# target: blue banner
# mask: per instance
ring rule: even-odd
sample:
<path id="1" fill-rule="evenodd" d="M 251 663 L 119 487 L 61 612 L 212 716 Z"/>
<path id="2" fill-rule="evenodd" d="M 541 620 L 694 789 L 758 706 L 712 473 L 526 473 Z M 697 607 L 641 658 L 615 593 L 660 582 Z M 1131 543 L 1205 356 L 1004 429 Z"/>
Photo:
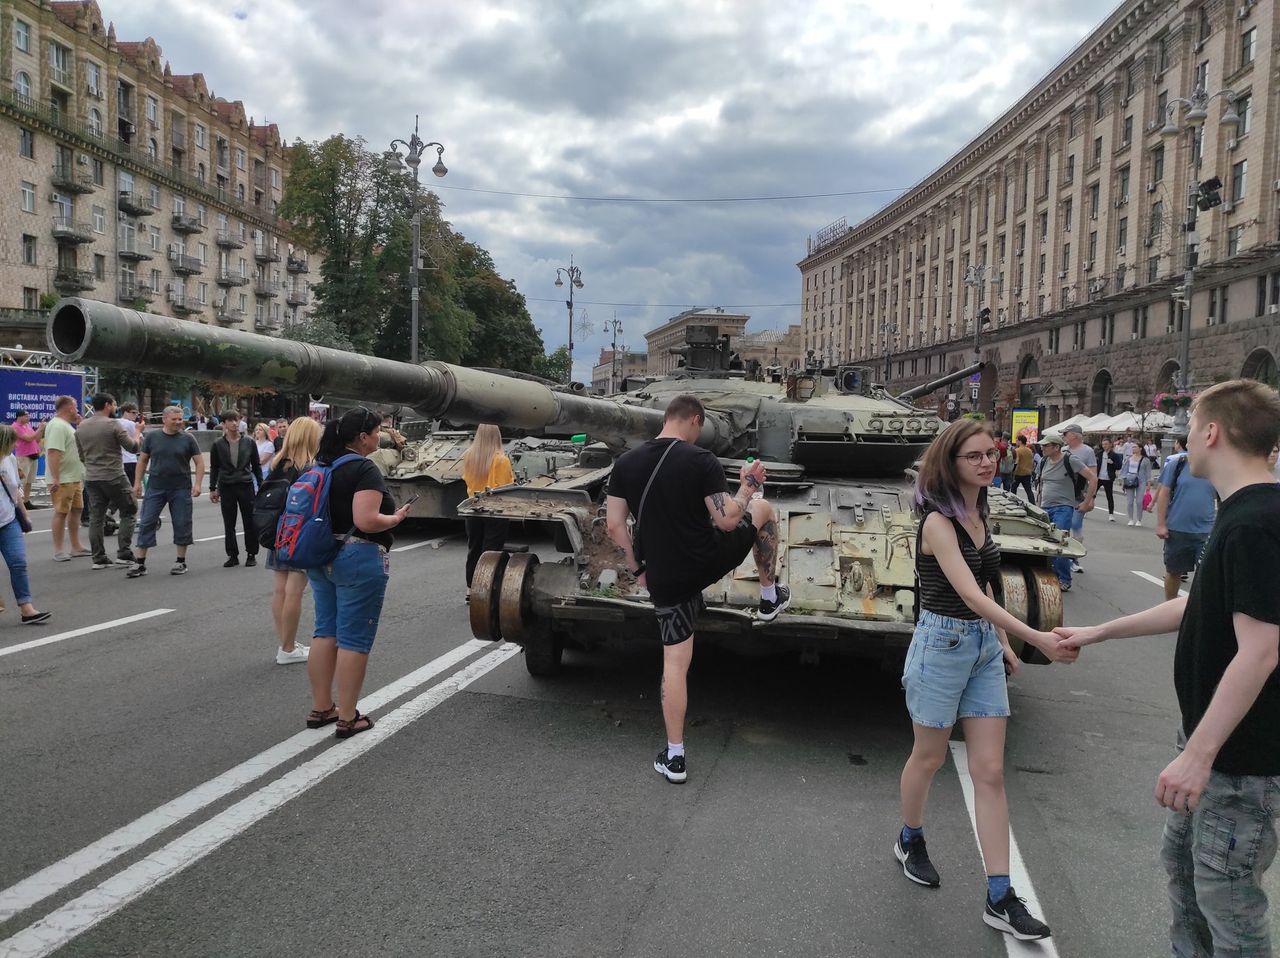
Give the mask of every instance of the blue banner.
<path id="1" fill-rule="evenodd" d="M 0 367 L 0 421 L 11 424 L 16 409 L 25 409 L 30 415 L 33 427 L 54 417 L 56 398 L 61 395 L 69 395 L 76 398 L 78 407 L 83 403 L 84 382 L 82 373 L 62 370 L 50 370 L 27 367 Z"/>

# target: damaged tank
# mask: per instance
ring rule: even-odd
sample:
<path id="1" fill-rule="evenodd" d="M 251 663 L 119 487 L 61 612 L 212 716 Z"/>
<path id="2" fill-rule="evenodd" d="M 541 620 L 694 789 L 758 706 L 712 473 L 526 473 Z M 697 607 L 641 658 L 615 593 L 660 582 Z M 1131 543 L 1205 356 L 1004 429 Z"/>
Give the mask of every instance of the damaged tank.
<path id="1" fill-rule="evenodd" d="M 872 381 L 870 369 L 852 366 L 762 376 L 744 367 L 716 327 L 689 326 L 681 369 L 637 392 L 604 399 L 436 361 L 413 365 L 147 314 L 89 300 L 67 299 L 54 306 L 48 325 L 49 348 L 63 362 L 109 365 L 300 392 L 323 392 L 409 406 L 425 417 L 463 424 L 491 423 L 553 440 L 580 439 L 573 469 L 554 468 L 541 480 L 487 491 L 460 504 L 458 513 L 550 523 L 562 559 L 544 562 L 536 553 L 487 553 L 476 568 L 469 611 L 476 637 L 521 643 L 530 673 L 555 673 L 565 646 L 590 647 L 609 639 L 656 636 L 652 606 L 621 566 L 621 556 L 604 529 L 604 489 L 614 456 L 657 435 L 668 400 L 679 393 L 697 394 L 708 412 L 698 443 L 715 453 L 731 476 L 750 458 L 762 459 L 769 474 L 765 492 L 779 514 L 778 579 L 792 588 L 792 610 L 766 624 L 755 620 L 758 589 L 752 558 L 705 591 L 708 610 L 697 626 L 699 635 L 751 653 L 794 649 L 808 657 L 827 652 L 877 658 L 890 667 L 900 661 L 914 628 L 916 520 L 911 512 L 912 467 L 945 423 L 909 400 L 974 372 L 968 368 L 896 397 Z M 1080 545 L 1055 528 L 1042 510 L 994 489 L 990 494 L 992 535 L 1002 552 L 1003 601 L 1010 612 L 1044 630 L 1062 623 L 1062 600 L 1051 559 L 1084 554 Z M 1027 646 L 1019 652 L 1029 662 L 1039 653 Z"/>

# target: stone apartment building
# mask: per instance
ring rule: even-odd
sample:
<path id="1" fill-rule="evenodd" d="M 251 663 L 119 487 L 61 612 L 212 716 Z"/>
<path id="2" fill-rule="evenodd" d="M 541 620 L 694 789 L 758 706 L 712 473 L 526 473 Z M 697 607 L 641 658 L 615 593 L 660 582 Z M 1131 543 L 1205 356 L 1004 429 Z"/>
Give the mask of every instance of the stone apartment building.
<path id="1" fill-rule="evenodd" d="M 733 342 L 733 346 L 745 363 L 755 360 L 763 366 L 778 366 L 784 369 L 803 367 L 804 351 L 802 345 L 801 328 L 799 324 L 791 324 L 784 330 L 765 330 L 754 333 L 744 333 Z"/>
<path id="2" fill-rule="evenodd" d="M 306 316 L 310 305 L 309 278 L 318 272 L 319 259 L 290 241 L 290 225 L 275 214 L 289 166 L 278 126 L 248 118 L 242 103 L 214 96 L 202 74 L 174 75 L 155 40 L 118 41 L 113 25 L 105 25 L 97 2 L 0 1 L 0 198 L 0 306 L 13 319 L 38 308 L 46 294 L 82 296 L 191 320 L 271 333 Z"/>
<path id="3" fill-rule="evenodd" d="M 1049 422 L 1075 414 L 1150 408 L 1152 395 L 1178 382 L 1184 321 L 1190 323 L 1189 376 L 1192 388 L 1244 374 L 1275 383 L 1280 333 L 1280 183 L 1275 0 L 1127 0 L 1041 81 L 955 155 L 887 207 L 850 229 L 840 220 L 817 235 L 801 262 L 802 344 L 828 362 L 870 364 L 894 389 L 915 385 L 981 358 L 986 361 L 975 407 L 1000 423 L 1013 406 L 1042 407 Z M 1200 183 L 1219 178 L 1221 206 L 1201 211 L 1191 201 Z M 1187 265 L 1195 266 L 1188 307 L 1183 287 Z M 1189 101 L 1198 88 L 1210 97 L 1202 111 Z"/>
<path id="4" fill-rule="evenodd" d="M 645 353 L 621 349 L 617 350 L 602 348 L 597 364 L 593 367 L 591 387 L 593 392 L 600 395 L 623 391 L 623 384 L 628 377 L 646 375 L 647 357 Z"/>

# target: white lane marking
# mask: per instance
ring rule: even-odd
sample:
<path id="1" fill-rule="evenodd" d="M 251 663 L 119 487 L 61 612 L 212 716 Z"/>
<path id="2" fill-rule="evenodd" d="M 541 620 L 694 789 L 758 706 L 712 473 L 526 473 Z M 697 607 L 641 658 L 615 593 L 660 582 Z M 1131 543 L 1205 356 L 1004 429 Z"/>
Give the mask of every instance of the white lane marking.
<path id="1" fill-rule="evenodd" d="M 1019 896 L 1025 899 L 1028 909 L 1037 917 L 1049 924 L 1037 897 L 1014 835 L 1010 828 L 1009 841 L 1009 876 L 1013 887 Z M 958 774 L 965 802 L 976 839 L 977 831 L 975 811 L 974 788 L 967 766 L 967 752 L 965 743 L 953 741 L 949 743 L 952 758 Z M 1034 942 L 1022 942 L 1009 935 L 1001 933 L 1008 955 L 1044 958 L 1058 958 L 1058 952 L 1052 938 Z"/>
<path id="2" fill-rule="evenodd" d="M 428 540 L 412 543 L 406 545 L 394 547 L 389 551 L 394 552 L 399 552 L 408 551 L 428 546 L 435 548 L 448 541 L 458 538 L 456 535 L 450 535 Z"/>
<path id="3" fill-rule="evenodd" d="M 1133 574 L 1163 588 L 1164 584 L 1163 579 L 1157 577 L 1142 571 L 1132 570 Z M 1178 595 L 1184 597 L 1188 595 L 1187 591 L 1183 589 L 1179 589 Z"/>
<path id="4" fill-rule="evenodd" d="M 193 543 L 196 543 L 220 540 L 224 539 L 224 535 L 220 534 L 218 535 L 193 539 Z"/>
<path id="5" fill-rule="evenodd" d="M 44 868 L 0 892 L 0 923 L 54 894 L 204 808 L 241 788 L 332 736 L 332 728 L 305 730 L 230 769 L 64 858 Z M 360 706 L 371 713 L 461 662 L 493 643 L 473 639 L 361 699 Z"/>
<path id="6" fill-rule="evenodd" d="M 7 647 L 0 647 L 0 657 L 43 646 L 69 639 L 148 619 L 175 611 L 174 609 L 161 608 L 138 614 L 41 638 Z"/>
<path id="7" fill-rule="evenodd" d="M 164 881 L 171 878 L 401 730 L 519 652 L 519 646 L 506 643 L 377 721 L 373 729 L 327 750 L 245 798 L 0 943 L 0 953 L 11 958 L 41 958 L 63 946 L 117 912 Z"/>

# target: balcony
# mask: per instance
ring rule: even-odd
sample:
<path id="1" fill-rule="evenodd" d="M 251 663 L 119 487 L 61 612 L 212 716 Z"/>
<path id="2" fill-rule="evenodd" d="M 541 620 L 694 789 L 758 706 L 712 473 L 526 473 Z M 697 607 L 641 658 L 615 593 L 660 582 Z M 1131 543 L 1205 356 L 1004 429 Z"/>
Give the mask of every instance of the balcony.
<path id="1" fill-rule="evenodd" d="M 119 239 L 118 254 L 120 259 L 135 261 L 152 260 L 155 254 L 148 244 L 143 243 L 137 235 L 131 236 L 121 234 Z"/>
<path id="2" fill-rule="evenodd" d="M 168 257 L 172 271 L 177 274 L 185 276 L 198 274 L 203 271 L 204 266 L 198 258 L 181 253 L 173 248 L 169 248 Z"/>
<path id="3" fill-rule="evenodd" d="M 274 281 L 259 279 L 253 283 L 254 292 L 255 296 L 262 297 L 275 297 L 279 295 L 279 284 Z"/>
<path id="4" fill-rule="evenodd" d="M 79 223 L 68 217 L 56 217 L 52 227 L 52 235 L 58 243 L 80 244 L 92 242 L 94 238 L 94 233 L 91 225 L 87 223 Z"/>
<path id="5" fill-rule="evenodd" d="M 171 288 L 168 293 L 168 303 L 172 310 L 179 315 L 191 315 L 201 312 L 204 307 L 195 300 L 188 296 L 185 290 L 180 288 Z"/>
<path id="6" fill-rule="evenodd" d="M 255 321 L 255 329 L 265 332 L 272 332 L 278 330 L 279 326 L 278 322 L 272 319 L 263 317 L 258 317 Z"/>
<path id="7" fill-rule="evenodd" d="M 246 244 L 244 239 L 239 235 L 238 231 L 234 231 L 227 229 L 221 229 L 217 231 L 216 240 L 217 245 L 222 248 L 239 249 L 243 248 Z"/>
<path id="8" fill-rule="evenodd" d="M 53 286 L 63 293 L 71 293 L 90 290 L 96 286 L 97 280 L 93 271 L 78 269 L 71 267 L 59 267 L 53 279 Z"/>
<path id="9" fill-rule="evenodd" d="M 228 270 L 223 269 L 218 271 L 215 281 L 219 286 L 226 287 L 236 287 L 247 286 L 250 282 L 250 278 Z"/>
<path id="10" fill-rule="evenodd" d="M 254 170 L 252 179 L 255 189 L 265 192 L 269 189 L 270 183 L 270 170 L 265 164 L 258 167 Z"/>
<path id="11" fill-rule="evenodd" d="M 51 183 L 53 187 L 64 192 L 74 194 L 85 194 L 93 192 L 96 187 L 91 172 L 76 170 L 72 163 L 54 163 L 51 179 Z"/>
<path id="12" fill-rule="evenodd" d="M 296 257 L 292 254 L 287 257 L 286 264 L 286 268 L 289 273 L 298 274 L 305 274 L 309 272 L 309 264 L 307 258 L 303 257 Z"/>
<path id="13" fill-rule="evenodd" d="M 171 148 L 176 151 L 186 151 L 186 133 L 176 126 L 171 128 L 169 137 Z"/>
<path id="14" fill-rule="evenodd" d="M 278 247 L 261 244 L 256 244 L 254 254 L 256 260 L 263 263 L 274 262 L 279 262 L 281 258 Z"/>
<path id="15" fill-rule="evenodd" d="M 171 218 L 172 229 L 176 232 L 186 234 L 193 234 L 202 233 L 205 228 L 196 215 L 174 212 Z"/>
<path id="16" fill-rule="evenodd" d="M 120 211 L 132 216 L 148 216 L 154 213 L 149 195 L 144 195 L 136 191 L 119 190 L 118 207 Z"/>
<path id="17" fill-rule="evenodd" d="M 120 286 L 119 297 L 120 301 L 132 304 L 140 301 L 146 303 L 154 302 L 156 296 L 155 292 L 149 285 L 122 281 Z"/>
<path id="18" fill-rule="evenodd" d="M 304 306 L 309 304 L 309 291 L 306 289 L 289 289 L 286 295 L 286 301 L 289 306 Z"/>
<path id="19" fill-rule="evenodd" d="M 70 94 L 76 92 L 73 85 L 74 81 L 74 75 L 71 69 L 50 64 L 48 68 L 48 75 L 51 82 L 60 87 Z"/>
<path id="20" fill-rule="evenodd" d="M 227 324 L 238 323 L 243 321 L 246 317 L 245 311 L 231 307 L 221 307 L 216 310 L 215 317 L 216 321 Z"/>

